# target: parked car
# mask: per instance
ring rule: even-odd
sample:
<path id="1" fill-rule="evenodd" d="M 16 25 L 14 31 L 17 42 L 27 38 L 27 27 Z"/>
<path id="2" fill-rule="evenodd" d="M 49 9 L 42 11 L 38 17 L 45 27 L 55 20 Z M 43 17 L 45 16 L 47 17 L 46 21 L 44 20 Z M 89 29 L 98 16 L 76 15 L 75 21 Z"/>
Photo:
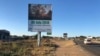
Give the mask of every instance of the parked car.
<path id="1" fill-rule="evenodd" d="M 84 38 L 84 44 L 91 44 L 92 43 L 90 38 L 86 38 L 85 40 Z"/>

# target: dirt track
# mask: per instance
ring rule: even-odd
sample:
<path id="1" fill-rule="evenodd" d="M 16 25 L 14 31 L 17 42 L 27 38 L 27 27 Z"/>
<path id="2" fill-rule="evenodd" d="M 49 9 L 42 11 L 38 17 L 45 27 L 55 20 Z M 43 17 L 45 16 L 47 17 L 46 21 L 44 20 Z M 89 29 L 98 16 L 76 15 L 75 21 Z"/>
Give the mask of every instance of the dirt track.
<path id="1" fill-rule="evenodd" d="M 64 41 L 60 40 L 57 40 L 52 42 L 55 42 L 58 46 L 59 44 L 59 46 L 56 51 L 55 54 L 55 56 L 95 56 L 93 55 L 79 46 L 74 43 L 73 40 L 65 40 L 67 41 L 63 40 Z"/>

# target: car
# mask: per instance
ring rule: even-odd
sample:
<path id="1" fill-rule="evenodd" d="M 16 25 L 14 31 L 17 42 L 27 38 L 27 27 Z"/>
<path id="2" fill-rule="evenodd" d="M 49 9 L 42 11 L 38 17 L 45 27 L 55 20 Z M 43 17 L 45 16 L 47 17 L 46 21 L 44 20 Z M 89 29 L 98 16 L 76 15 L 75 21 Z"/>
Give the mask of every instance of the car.
<path id="1" fill-rule="evenodd" d="M 85 45 L 90 44 L 92 43 L 90 38 L 86 38 L 85 40 L 84 38 L 84 44 L 87 44 Z"/>

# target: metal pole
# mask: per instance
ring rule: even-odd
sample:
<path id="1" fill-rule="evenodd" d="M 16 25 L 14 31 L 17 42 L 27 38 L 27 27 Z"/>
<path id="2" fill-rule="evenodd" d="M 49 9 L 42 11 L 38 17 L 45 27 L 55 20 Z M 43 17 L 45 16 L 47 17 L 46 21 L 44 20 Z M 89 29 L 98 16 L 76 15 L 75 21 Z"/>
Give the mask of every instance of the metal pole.
<path id="1" fill-rule="evenodd" d="M 40 42 L 41 38 L 40 40 L 41 36 L 41 32 L 38 32 L 38 40 L 37 38 L 38 44 L 38 48 L 41 44 Z"/>

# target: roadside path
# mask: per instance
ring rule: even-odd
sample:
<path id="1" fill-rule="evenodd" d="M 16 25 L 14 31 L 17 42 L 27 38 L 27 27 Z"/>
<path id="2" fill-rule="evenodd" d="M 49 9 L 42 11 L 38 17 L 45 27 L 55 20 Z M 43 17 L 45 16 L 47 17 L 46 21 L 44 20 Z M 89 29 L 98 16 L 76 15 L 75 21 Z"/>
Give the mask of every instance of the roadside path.
<path id="1" fill-rule="evenodd" d="M 67 41 L 63 40 L 55 40 L 57 41 L 53 40 L 53 42 L 55 42 L 58 46 L 59 44 L 59 46 L 56 51 L 55 54 L 55 56 L 96 56 L 92 54 L 82 48 L 78 45 L 77 45 L 72 41 L 74 40 L 65 40 Z"/>

